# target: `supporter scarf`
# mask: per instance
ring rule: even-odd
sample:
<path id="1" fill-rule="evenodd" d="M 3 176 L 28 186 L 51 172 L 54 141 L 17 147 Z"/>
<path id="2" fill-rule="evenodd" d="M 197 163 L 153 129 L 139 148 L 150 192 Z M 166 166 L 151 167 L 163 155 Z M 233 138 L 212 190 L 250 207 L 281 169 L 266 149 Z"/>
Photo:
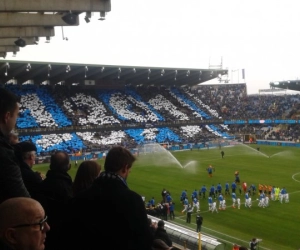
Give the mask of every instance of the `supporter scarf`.
<path id="1" fill-rule="evenodd" d="M 124 178 L 117 174 L 112 172 L 108 172 L 104 171 L 105 172 L 101 172 L 99 176 L 100 179 L 118 179 L 124 183 L 124 185 L 128 187 L 126 180 Z"/>

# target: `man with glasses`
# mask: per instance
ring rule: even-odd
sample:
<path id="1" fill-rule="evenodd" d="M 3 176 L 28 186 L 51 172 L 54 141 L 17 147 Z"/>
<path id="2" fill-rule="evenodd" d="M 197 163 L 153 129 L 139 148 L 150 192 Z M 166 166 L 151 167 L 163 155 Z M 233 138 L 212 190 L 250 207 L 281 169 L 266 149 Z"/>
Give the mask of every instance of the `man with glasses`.
<path id="1" fill-rule="evenodd" d="M 35 145 L 35 144 L 30 141 L 24 141 L 19 143 L 18 143 L 14 146 L 16 154 L 20 162 L 20 166 L 23 180 L 25 185 L 31 196 L 31 197 L 36 199 L 37 195 L 39 192 L 39 184 L 42 182 L 43 178 L 41 174 L 41 173 L 33 171 L 32 169 L 35 163 L 36 159 L 36 155 L 37 149 Z"/>
<path id="2" fill-rule="evenodd" d="M 30 196 L 24 184 L 21 174 L 20 168 L 15 155 L 14 150 L 9 141 L 9 136 L 11 132 L 15 127 L 17 118 L 19 113 L 19 98 L 11 92 L 6 89 L 0 87 L 0 203 L 9 198 L 16 197 L 30 197 Z"/>
<path id="3" fill-rule="evenodd" d="M 11 198 L 6 200 L 0 204 L 0 249 L 10 250 L 44 250 L 45 246 L 44 244 L 46 236 L 46 233 L 51 229 L 47 222 L 47 217 L 43 208 L 40 203 L 35 200 L 31 198 L 23 197 L 18 197 L 16 198 Z"/>

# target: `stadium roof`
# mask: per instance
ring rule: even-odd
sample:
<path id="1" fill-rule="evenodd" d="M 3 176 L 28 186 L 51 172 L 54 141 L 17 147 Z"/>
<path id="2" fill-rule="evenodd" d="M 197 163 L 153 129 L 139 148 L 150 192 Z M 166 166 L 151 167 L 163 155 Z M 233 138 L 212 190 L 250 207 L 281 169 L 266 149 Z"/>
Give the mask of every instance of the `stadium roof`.
<path id="1" fill-rule="evenodd" d="M 16 61 L 0 60 L 0 84 L 10 83 L 21 84 L 27 83 L 42 84 L 47 84 L 54 85 L 59 83 L 65 85 L 95 85 L 102 86 L 123 85 L 133 86 L 144 85 L 148 86 L 152 85 L 159 86 L 179 86 L 186 85 L 191 86 L 217 78 L 221 77 L 228 74 L 228 70 L 220 69 L 202 69 L 170 68 L 148 67 L 122 66 L 69 63 L 56 63 L 25 61 Z"/>
<path id="2" fill-rule="evenodd" d="M 281 89 L 292 90 L 296 91 L 300 91 L 300 80 L 287 80 L 289 81 L 284 81 L 270 82 L 270 88 Z"/>
<path id="3" fill-rule="evenodd" d="M 111 11 L 111 0 L 50 0 L 27 1 L 21 0 L 0 0 L 0 57 L 5 58 L 8 52 L 16 54 L 21 47 L 37 45 L 40 37 L 45 37 L 48 42 L 54 35 L 54 27 L 59 26 L 79 26 L 79 14 L 85 12 L 85 21 L 89 23 L 92 12 L 99 12 L 99 20 L 103 21 L 107 12 Z"/>
<path id="4" fill-rule="evenodd" d="M 0 84 L 4 84 L 10 82 L 21 84 L 25 83 L 44 84 L 49 84 L 54 85 L 59 83 L 69 85 L 85 84 L 88 85 L 104 85 L 121 84 L 137 86 L 143 84 L 152 85 L 163 85 L 167 86 L 178 85 L 193 85 L 207 81 L 228 74 L 227 70 L 219 69 L 191 69 L 163 68 L 146 67 L 78 64 L 72 63 L 60 63 L 13 61 L 0 60 Z M 99 12 L 99 20 L 105 20 L 105 16 L 107 12 L 111 11 L 111 0 L 54 0 L 50 1 L 46 0 L 33 1 L 15 0 L 2 0 L 0 3 L 0 57 L 6 58 L 7 53 L 16 54 L 21 47 L 34 46 L 38 46 L 39 38 L 44 36 L 48 41 L 54 34 L 54 27 L 59 26 L 79 26 L 79 15 L 85 12 L 85 21 L 89 23 L 92 12 Z"/>

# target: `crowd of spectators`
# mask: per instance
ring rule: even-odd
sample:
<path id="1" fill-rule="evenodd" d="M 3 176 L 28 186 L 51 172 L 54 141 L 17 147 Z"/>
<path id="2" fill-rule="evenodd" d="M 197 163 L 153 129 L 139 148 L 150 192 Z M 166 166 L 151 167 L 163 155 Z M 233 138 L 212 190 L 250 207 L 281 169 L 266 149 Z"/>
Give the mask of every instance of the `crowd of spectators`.
<path id="1" fill-rule="evenodd" d="M 171 88 L 152 86 L 146 87 L 126 88 L 118 90 L 95 90 L 83 89 L 77 86 L 72 87 L 58 86 L 51 87 L 47 86 L 39 87 L 29 85 L 18 88 L 14 86 L 9 87 L 21 97 L 20 118 L 18 118 L 17 126 L 20 131 L 25 128 L 33 129 L 54 128 L 53 134 L 35 136 L 27 137 L 21 140 L 29 139 L 36 143 L 39 154 L 43 152 L 50 152 L 56 149 L 56 145 L 60 145 L 57 149 L 66 149 L 70 152 L 82 149 L 103 151 L 108 149 L 113 145 L 123 145 L 131 148 L 147 140 L 159 142 L 164 141 L 170 143 L 195 143 L 201 141 L 209 141 L 218 138 L 233 138 L 239 135 L 248 133 L 255 134 L 258 138 L 276 140 L 298 140 L 297 126 L 292 126 L 277 128 L 266 125 L 239 125 L 233 124 L 227 125 L 219 124 L 219 120 L 266 119 L 288 119 L 297 117 L 300 97 L 296 95 L 247 95 L 246 84 L 219 84 L 215 85 L 200 85 L 195 87 Z M 62 132 L 58 133 L 54 131 L 62 127 L 69 128 L 73 133 Z M 210 125 L 202 122 L 212 120 Z M 105 130 L 100 130 L 102 125 Z M 119 126 L 117 130 L 114 126 Z M 131 127 L 136 125 L 136 129 Z M 82 128 L 81 132 L 78 128 Z"/>

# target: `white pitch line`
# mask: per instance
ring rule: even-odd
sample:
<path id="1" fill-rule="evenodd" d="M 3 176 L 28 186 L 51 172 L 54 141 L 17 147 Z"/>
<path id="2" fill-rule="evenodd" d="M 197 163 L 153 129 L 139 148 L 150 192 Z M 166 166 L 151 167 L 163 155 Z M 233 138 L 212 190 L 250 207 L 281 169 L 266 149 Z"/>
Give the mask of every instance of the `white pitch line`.
<path id="1" fill-rule="evenodd" d="M 223 233 L 209 228 L 203 226 L 201 227 L 211 231 L 219 234 L 224 236 L 238 241 L 241 242 L 248 244 L 249 242 Z M 185 218 L 185 216 L 184 215 L 180 216 L 177 216 L 175 217 L 182 221 L 186 221 L 185 220 L 181 218 Z M 231 244 L 236 244 L 236 242 L 230 242 L 226 240 L 222 239 L 220 240 L 228 242 Z M 271 250 L 271 249 L 266 248 L 260 245 L 260 249 Z M 201 212 L 201 214 L 211 212 L 208 210 Z M 300 190 L 298 191 L 296 191 L 288 194 L 300 193 Z M 231 208 L 231 206 L 226 206 L 226 210 L 228 208 Z M 212 237 L 219 239 L 218 238 L 220 237 L 216 237 L 212 235 Z M 196 224 L 194 223 L 189 223 L 191 224 L 196 226 Z M 298 173 L 293 175 L 293 176 L 299 174 L 300 174 L 300 172 Z M 245 204 L 246 203 L 241 203 L 241 206 Z M 258 200 L 254 200 L 251 202 L 255 202 Z M 299 182 L 300 182 L 300 181 L 296 180 L 294 180 Z"/>
<path id="2" fill-rule="evenodd" d="M 225 234 L 215 230 L 209 229 L 211 228 L 203 227 L 203 226 L 201 227 L 214 232 L 224 236 L 238 241 L 238 242 L 242 242 L 246 244 L 249 244 L 249 241 L 245 241 L 241 239 Z M 224 241 L 225 241 L 233 245 L 234 244 L 236 244 L 236 242 L 232 242 L 222 239 L 220 240 Z M 260 249 L 270 250 L 272 250 L 264 247 L 263 247 L 260 245 Z M 182 217 L 181 215 L 180 217 L 175 217 L 182 221 L 186 221 L 180 218 L 181 217 Z M 218 238 L 220 239 L 220 237 L 216 237 L 212 235 L 210 236 L 218 239 Z M 195 229 L 196 228 L 196 224 L 194 223 L 188 223 L 194 225 L 195 225 Z M 207 210 L 206 212 L 208 212 Z"/>
<path id="3" fill-rule="evenodd" d="M 292 175 L 292 179 L 297 182 L 300 182 L 300 181 L 295 178 L 296 175 L 300 175 L 300 172 L 299 172 L 297 173 L 296 173 Z"/>

